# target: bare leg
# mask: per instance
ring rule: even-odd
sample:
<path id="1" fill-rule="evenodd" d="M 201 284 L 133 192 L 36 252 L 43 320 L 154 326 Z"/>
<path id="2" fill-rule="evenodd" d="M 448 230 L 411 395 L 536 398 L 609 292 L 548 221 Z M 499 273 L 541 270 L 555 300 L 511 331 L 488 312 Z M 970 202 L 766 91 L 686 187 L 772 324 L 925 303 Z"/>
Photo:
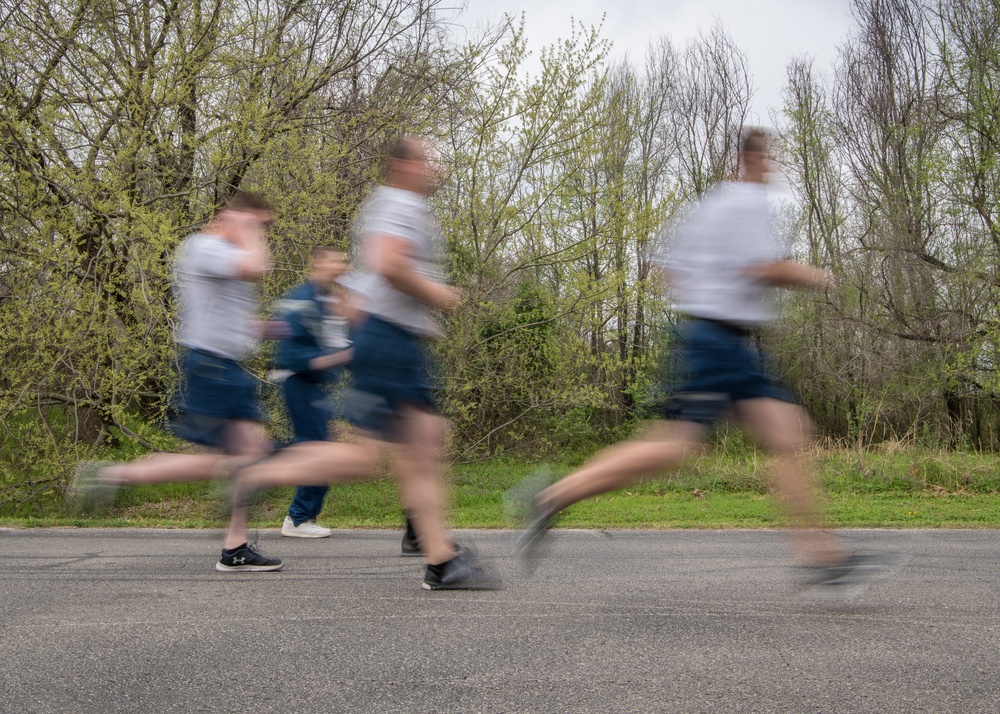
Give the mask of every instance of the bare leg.
<path id="1" fill-rule="evenodd" d="M 237 420 L 229 423 L 225 433 L 224 453 L 184 454 L 156 454 L 131 462 L 106 466 L 101 471 L 105 477 L 129 484 L 208 481 L 225 478 L 229 472 L 224 465 L 239 461 L 250 461 L 269 453 L 270 447 L 262 429 L 255 421 Z"/>
<path id="2" fill-rule="evenodd" d="M 106 477 L 126 484 L 204 481 L 219 478 L 218 467 L 226 457 L 222 454 L 213 453 L 209 454 L 157 454 L 143 458 L 133 462 L 108 466 L 102 469 L 102 474 Z"/>
<path id="3" fill-rule="evenodd" d="M 803 450 L 813 438 L 813 423 L 803 407 L 774 399 L 761 398 L 741 401 L 736 404 L 736 411 L 741 424 L 775 455 L 775 462 L 772 477 L 793 525 L 794 543 L 801 557 L 815 564 L 832 564 L 845 559 L 847 553 L 832 534 L 822 528 L 814 474 L 809 460 Z"/>
<path id="4" fill-rule="evenodd" d="M 240 470 L 238 477 L 240 484 L 255 489 L 283 486 L 318 485 L 371 478 L 379 463 L 382 445 L 380 441 L 366 436 L 357 444 L 342 442 L 306 442 L 287 447 L 274 456 Z"/>
<path id="5" fill-rule="evenodd" d="M 395 447 L 395 466 L 400 485 L 401 502 L 414 514 L 413 522 L 420 545 L 429 564 L 436 565 L 449 560 L 456 555 L 445 525 L 445 508 L 446 492 L 442 454 L 447 423 L 443 418 L 414 406 L 406 405 L 400 408 L 398 416 L 403 432 L 402 442 Z"/>
<path id="6" fill-rule="evenodd" d="M 691 456 L 700 451 L 705 432 L 704 427 L 690 422 L 672 422 L 661 425 L 656 432 L 646 434 L 638 440 L 625 442 L 611 447 L 600 452 L 579 470 L 564 478 L 538 494 L 538 505 L 556 511 L 586 498 L 614 490 L 646 477 L 652 476 L 665 470 L 678 468 Z"/>
<path id="7" fill-rule="evenodd" d="M 258 458 L 268 453 L 270 448 L 262 429 L 255 421 L 237 420 L 229 423 L 226 428 L 224 448 L 227 454 L 158 454 L 129 463 L 110 466 L 101 470 L 104 476 L 127 484 L 202 481 L 225 478 L 225 471 L 220 468 L 223 463 L 240 458 Z M 247 511 L 245 507 L 233 508 L 224 543 L 224 548 L 234 548 L 246 542 Z"/>
<path id="8" fill-rule="evenodd" d="M 262 428 L 256 422 L 240 420 L 229 424 L 226 433 L 226 451 L 231 454 L 259 458 L 270 452 L 270 447 Z M 244 505 L 231 507 L 230 521 L 224 541 L 223 547 L 227 549 L 233 549 L 247 542 L 248 508 Z"/>

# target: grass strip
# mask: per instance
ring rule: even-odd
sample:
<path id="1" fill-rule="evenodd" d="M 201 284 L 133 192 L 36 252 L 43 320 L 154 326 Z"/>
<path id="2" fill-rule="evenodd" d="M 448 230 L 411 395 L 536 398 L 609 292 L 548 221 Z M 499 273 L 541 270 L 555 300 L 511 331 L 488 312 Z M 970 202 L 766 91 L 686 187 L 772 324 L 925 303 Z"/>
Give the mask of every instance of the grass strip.
<path id="1" fill-rule="evenodd" d="M 993 455 L 929 452 L 910 449 L 891 452 L 822 451 L 815 456 L 826 493 L 826 516 L 831 527 L 1000 528 L 1000 459 Z M 559 526 L 594 529 L 745 528 L 781 527 L 785 522 L 777 501 L 768 493 L 767 459 L 751 449 L 714 450 L 673 479 L 652 480 L 576 504 L 563 512 Z M 52 497 L 25 504 L 10 515 L 0 516 L 0 526 L 16 527 L 67 526 L 220 528 L 226 525 L 226 508 L 218 484 L 167 484 L 125 488 L 112 509 L 100 518 L 69 515 L 59 498 Z M 502 493 L 535 470 L 531 463 L 499 460 L 454 468 L 451 480 L 451 522 L 457 528 L 503 528 L 512 526 L 504 516 Z M 387 478 L 378 481 L 332 487 L 320 523 L 335 528 L 397 528 L 402 522 L 396 484 Z M 278 528 L 293 494 L 291 488 L 272 491 L 264 502 L 254 508 L 253 526 L 263 528 Z M 557 476 L 569 472 L 573 466 L 564 464 L 551 467 Z"/>

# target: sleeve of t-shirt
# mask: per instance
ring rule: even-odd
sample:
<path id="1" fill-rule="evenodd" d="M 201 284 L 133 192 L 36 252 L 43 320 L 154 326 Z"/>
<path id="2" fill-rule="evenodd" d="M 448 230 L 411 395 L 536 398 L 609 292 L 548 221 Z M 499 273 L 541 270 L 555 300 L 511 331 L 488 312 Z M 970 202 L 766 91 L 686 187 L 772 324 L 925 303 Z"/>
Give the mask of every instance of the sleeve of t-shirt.
<path id="1" fill-rule="evenodd" d="M 371 235 L 390 235 L 403 238 L 419 246 L 419 239 L 415 232 L 417 220 L 407 207 L 397 202 L 386 202 L 379 205 L 377 209 L 371 212 L 365 226 L 365 232 Z"/>
<path id="2" fill-rule="evenodd" d="M 244 253 L 242 249 L 223 239 L 213 236 L 207 236 L 193 242 L 189 249 L 185 267 L 188 272 L 209 277 L 226 278 L 238 278 L 240 273 L 239 266 Z"/>

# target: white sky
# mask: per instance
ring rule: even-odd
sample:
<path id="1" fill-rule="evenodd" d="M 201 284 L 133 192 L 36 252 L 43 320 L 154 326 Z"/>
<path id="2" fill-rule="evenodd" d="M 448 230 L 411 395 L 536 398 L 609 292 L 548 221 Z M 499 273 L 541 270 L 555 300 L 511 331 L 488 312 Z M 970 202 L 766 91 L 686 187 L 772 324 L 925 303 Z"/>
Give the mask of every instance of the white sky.
<path id="1" fill-rule="evenodd" d="M 516 16 L 524 11 L 529 48 L 536 51 L 571 33 L 571 17 L 588 25 L 598 25 L 605 14 L 602 36 L 614 42 L 612 57 L 619 58 L 628 55 L 637 65 L 642 63 L 650 40 L 667 34 L 677 46 L 711 28 L 718 18 L 746 55 L 756 91 L 751 110 L 750 123 L 767 126 L 773 124 L 769 109 L 780 109 L 788 61 L 793 57 L 806 55 L 814 57 L 817 70 L 830 74 L 837 56 L 837 48 L 854 25 L 848 0 L 660 0 L 497 0 L 466 0 L 466 10 L 456 18 L 458 23 L 472 29 L 484 20 L 499 19 L 505 12 Z"/>

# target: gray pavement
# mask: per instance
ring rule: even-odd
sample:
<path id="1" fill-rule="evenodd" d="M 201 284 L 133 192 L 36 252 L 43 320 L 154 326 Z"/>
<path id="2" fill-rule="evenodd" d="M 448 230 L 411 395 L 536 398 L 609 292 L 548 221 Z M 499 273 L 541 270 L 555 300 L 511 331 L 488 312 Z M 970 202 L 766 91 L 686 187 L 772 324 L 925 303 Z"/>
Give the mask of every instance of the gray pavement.
<path id="1" fill-rule="evenodd" d="M 845 536 L 861 550 L 898 552 L 909 558 L 897 574 L 850 600 L 816 600 L 794 587 L 783 534 L 769 531 L 555 532 L 549 560 L 530 578 L 510 556 L 511 533 L 460 532 L 460 540 L 475 544 L 485 562 L 503 575 L 507 588 L 498 592 L 427 592 L 420 589 L 422 561 L 398 557 L 400 532 L 342 531 L 320 541 L 284 539 L 274 531 L 261 532 L 261 550 L 287 561 L 281 573 L 225 574 L 212 569 L 222 537 L 219 531 L 64 529 L 0 530 L 0 712 L 144 712 L 999 712 L 1000 701 L 1000 531 L 845 531 Z"/>

